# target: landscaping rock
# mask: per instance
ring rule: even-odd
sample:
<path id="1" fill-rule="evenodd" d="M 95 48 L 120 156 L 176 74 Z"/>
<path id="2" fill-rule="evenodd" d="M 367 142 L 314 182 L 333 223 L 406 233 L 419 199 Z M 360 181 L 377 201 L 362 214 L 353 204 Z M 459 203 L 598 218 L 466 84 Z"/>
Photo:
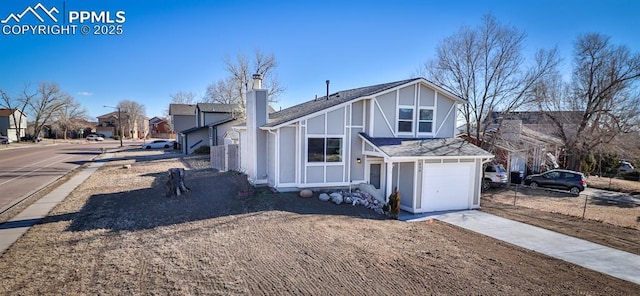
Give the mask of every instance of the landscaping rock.
<path id="1" fill-rule="evenodd" d="M 323 193 L 319 195 L 319 200 L 323 201 L 327 201 L 331 198 L 330 197 L 328 194 L 324 193 Z"/>
<path id="2" fill-rule="evenodd" d="M 330 196 L 332 201 L 337 204 L 341 204 L 343 201 L 343 196 L 339 193 L 332 193 Z"/>
<path id="3" fill-rule="evenodd" d="M 307 189 L 300 191 L 300 197 L 307 198 L 309 198 L 313 196 L 313 192 L 311 190 Z"/>

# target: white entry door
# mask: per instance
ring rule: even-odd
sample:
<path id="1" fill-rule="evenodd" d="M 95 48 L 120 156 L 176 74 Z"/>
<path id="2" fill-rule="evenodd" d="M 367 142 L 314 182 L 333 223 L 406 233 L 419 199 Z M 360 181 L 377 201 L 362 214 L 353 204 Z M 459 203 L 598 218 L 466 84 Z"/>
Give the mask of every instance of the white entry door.
<path id="1" fill-rule="evenodd" d="M 471 207 L 473 191 L 473 187 L 475 183 L 473 176 L 474 163 L 446 163 L 430 164 L 428 163 L 424 165 L 423 180 L 423 188 L 421 204 L 421 212 L 467 209 Z"/>

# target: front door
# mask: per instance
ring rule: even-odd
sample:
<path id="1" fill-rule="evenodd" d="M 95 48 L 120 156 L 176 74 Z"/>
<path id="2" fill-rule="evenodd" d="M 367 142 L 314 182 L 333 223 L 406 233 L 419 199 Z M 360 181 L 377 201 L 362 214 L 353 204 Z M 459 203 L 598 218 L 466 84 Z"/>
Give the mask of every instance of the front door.
<path id="1" fill-rule="evenodd" d="M 383 169 L 383 162 L 374 161 L 373 162 L 369 162 L 368 169 L 368 175 L 369 183 L 375 187 L 377 189 L 381 189 L 383 184 L 383 176 L 384 178 Z"/>

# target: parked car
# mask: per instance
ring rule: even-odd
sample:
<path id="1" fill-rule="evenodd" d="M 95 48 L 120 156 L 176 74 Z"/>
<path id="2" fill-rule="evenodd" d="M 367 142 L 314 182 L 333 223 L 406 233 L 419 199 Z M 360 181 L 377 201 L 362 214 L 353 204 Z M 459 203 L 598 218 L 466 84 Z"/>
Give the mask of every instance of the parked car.
<path id="1" fill-rule="evenodd" d="M 91 141 L 104 141 L 104 138 L 100 136 L 94 134 L 90 134 L 92 135 L 87 136 L 86 140 Z"/>
<path id="2" fill-rule="evenodd" d="M 619 171 L 623 173 L 631 172 L 635 170 L 634 166 L 628 161 L 620 160 L 619 163 Z"/>
<path id="3" fill-rule="evenodd" d="M 25 136 L 20 138 L 21 141 L 31 141 L 35 143 L 42 141 L 42 138 L 40 137 L 36 137 L 32 135 L 27 135 Z"/>
<path id="4" fill-rule="evenodd" d="M 506 169 L 500 164 L 495 163 L 491 163 L 486 166 L 484 173 L 484 176 L 482 186 L 482 190 L 487 190 L 493 187 L 497 187 L 504 186 L 508 184 L 508 177 Z"/>
<path id="5" fill-rule="evenodd" d="M 554 169 L 541 174 L 530 175 L 526 177 L 524 183 L 534 188 L 543 187 L 559 189 L 568 190 L 573 194 L 578 194 L 587 187 L 586 178 L 582 173 L 568 170 Z"/>
<path id="6" fill-rule="evenodd" d="M 0 136 L 0 144 L 9 144 L 13 142 L 12 140 L 5 136 Z"/>
<path id="7" fill-rule="evenodd" d="M 170 148 L 174 147 L 174 142 L 176 141 L 162 140 L 155 140 L 153 141 L 148 143 L 142 144 L 142 148 L 144 149 L 163 148 Z"/>

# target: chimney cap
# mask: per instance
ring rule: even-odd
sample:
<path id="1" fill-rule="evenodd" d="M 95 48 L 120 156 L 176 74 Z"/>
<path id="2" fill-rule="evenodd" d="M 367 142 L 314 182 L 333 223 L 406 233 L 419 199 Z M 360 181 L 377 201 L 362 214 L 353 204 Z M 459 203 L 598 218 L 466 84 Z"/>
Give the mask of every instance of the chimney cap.
<path id="1" fill-rule="evenodd" d="M 260 89 L 262 88 L 262 84 L 263 76 L 262 74 L 257 73 L 252 75 L 253 83 L 252 88 L 255 89 Z"/>

